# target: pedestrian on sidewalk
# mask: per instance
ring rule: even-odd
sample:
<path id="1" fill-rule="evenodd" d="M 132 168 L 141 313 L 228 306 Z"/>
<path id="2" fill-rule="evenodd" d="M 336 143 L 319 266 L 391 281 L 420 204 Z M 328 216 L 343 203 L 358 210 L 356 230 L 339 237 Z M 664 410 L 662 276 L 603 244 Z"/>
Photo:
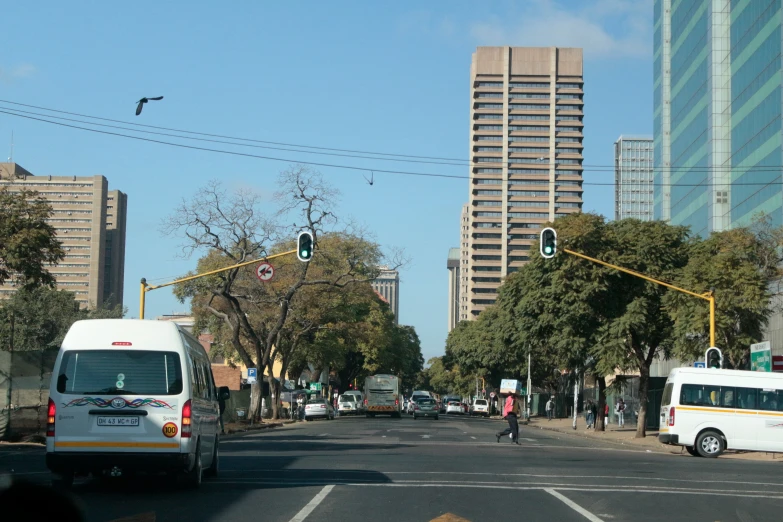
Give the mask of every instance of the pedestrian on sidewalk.
<path id="1" fill-rule="evenodd" d="M 521 408 L 518 395 L 512 393 L 507 396 L 503 410 L 503 415 L 510 426 L 503 431 L 496 433 L 496 439 L 499 444 L 500 438 L 510 434 L 514 443 L 519 445 L 518 438 L 518 418 L 521 413 Z"/>
<path id="2" fill-rule="evenodd" d="M 619 398 L 615 410 L 615 412 L 618 418 L 618 425 L 620 428 L 624 427 L 624 418 L 625 404 L 622 398 Z"/>
<path id="3" fill-rule="evenodd" d="M 592 400 L 588 400 L 585 406 L 584 411 L 586 423 L 586 429 L 590 429 L 592 427 L 594 420 L 593 405 Z"/>
<path id="4" fill-rule="evenodd" d="M 605 403 L 604 421 L 607 426 L 609 423 L 609 407 L 608 403 Z"/>
<path id="5" fill-rule="evenodd" d="M 595 425 L 597 418 L 597 404 L 593 401 L 591 399 L 590 404 L 590 412 L 591 418 L 590 427 L 594 429 L 595 429 Z"/>
<path id="6" fill-rule="evenodd" d="M 554 411 L 554 397 L 551 397 L 546 404 L 546 410 L 548 421 L 551 421 L 553 417 Z"/>

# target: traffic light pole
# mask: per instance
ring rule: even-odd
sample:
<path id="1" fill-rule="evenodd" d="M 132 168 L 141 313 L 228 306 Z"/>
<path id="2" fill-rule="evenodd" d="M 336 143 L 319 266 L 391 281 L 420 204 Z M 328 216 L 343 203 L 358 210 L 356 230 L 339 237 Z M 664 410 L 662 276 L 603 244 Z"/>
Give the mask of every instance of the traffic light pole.
<path id="1" fill-rule="evenodd" d="M 629 274 L 674 290 L 696 297 L 703 299 L 708 301 L 710 306 L 710 346 L 715 347 L 715 333 L 716 329 L 715 318 L 715 298 L 713 292 L 699 293 L 690 291 L 659 280 L 653 278 L 632 270 L 608 263 L 567 249 L 563 249 L 564 252 L 613 269 Z"/>
<path id="2" fill-rule="evenodd" d="M 139 319 L 145 319 L 145 298 L 146 292 L 173 285 L 212 275 L 234 269 L 292 254 L 297 254 L 297 249 L 284 252 L 240 263 L 226 267 L 179 279 L 158 285 L 147 285 L 145 277 L 141 279 L 140 298 L 140 312 Z"/>

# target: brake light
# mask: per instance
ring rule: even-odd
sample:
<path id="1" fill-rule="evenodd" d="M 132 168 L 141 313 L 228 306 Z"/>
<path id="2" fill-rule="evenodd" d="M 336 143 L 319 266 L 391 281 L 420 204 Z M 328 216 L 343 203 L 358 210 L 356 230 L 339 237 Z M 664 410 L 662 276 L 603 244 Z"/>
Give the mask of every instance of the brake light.
<path id="1" fill-rule="evenodd" d="M 414 405 L 414 410 L 418 410 L 420 409 L 418 405 Z"/>
<path id="2" fill-rule="evenodd" d="M 670 409 L 669 416 L 668 426 L 674 426 L 675 422 L 675 407 L 671 407 Z"/>
<path id="3" fill-rule="evenodd" d="M 364 405 L 368 405 L 368 399 L 364 399 Z"/>
<path id="4" fill-rule="evenodd" d="M 191 400 L 187 400 L 184 404 L 182 410 L 182 415 L 181 438 L 190 438 L 192 433 L 192 409 Z"/>
<path id="5" fill-rule="evenodd" d="M 326 405 L 325 404 L 321 404 L 320 407 L 322 409 L 326 409 Z"/>
<path id="6" fill-rule="evenodd" d="M 399 400 L 397 399 L 395 399 L 395 406 L 398 406 L 399 404 Z"/>
<path id="7" fill-rule="evenodd" d="M 132 346 L 132 343 L 130 342 L 112 342 L 112 346 Z"/>
<path id="8" fill-rule="evenodd" d="M 47 417 L 47 437 L 55 437 L 55 425 L 56 409 L 56 405 L 53 399 L 49 398 L 48 402 Z"/>

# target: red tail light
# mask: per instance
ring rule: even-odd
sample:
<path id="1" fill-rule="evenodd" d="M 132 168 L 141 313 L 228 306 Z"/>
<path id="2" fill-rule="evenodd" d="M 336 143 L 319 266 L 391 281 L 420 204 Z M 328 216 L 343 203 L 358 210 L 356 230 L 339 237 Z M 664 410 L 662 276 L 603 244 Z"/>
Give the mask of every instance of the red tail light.
<path id="1" fill-rule="evenodd" d="M 670 409 L 669 416 L 668 425 L 670 426 L 674 426 L 675 422 L 675 407 L 671 407 Z"/>
<path id="2" fill-rule="evenodd" d="M 418 410 L 420 409 L 418 405 L 414 405 L 414 410 Z"/>
<path id="3" fill-rule="evenodd" d="M 395 399 L 395 406 L 398 406 L 399 404 L 399 400 L 397 399 Z"/>
<path id="4" fill-rule="evenodd" d="M 53 399 L 49 398 L 48 402 L 47 417 L 47 437 L 55 437 L 55 425 L 56 409 L 56 405 Z"/>
<path id="5" fill-rule="evenodd" d="M 368 400 L 366 399 L 364 399 L 364 404 L 365 406 L 368 405 Z"/>
<path id="6" fill-rule="evenodd" d="M 181 438 L 190 438 L 192 433 L 192 405 L 191 400 L 187 400 L 184 404 L 182 410 L 182 415 Z"/>

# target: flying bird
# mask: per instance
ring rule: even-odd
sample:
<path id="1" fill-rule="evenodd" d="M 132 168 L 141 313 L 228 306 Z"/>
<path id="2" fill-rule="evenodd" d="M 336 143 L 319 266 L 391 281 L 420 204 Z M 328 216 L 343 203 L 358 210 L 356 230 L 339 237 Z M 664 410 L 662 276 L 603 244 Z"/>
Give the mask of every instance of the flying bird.
<path id="1" fill-rule="evenodd" d="M 144 104 L 151 100 L 155 101 L 162 100 L 164 96 L 161 96 L 157 97 L 153 97 L 149 98 L 145 97 L 141 99 L 137 102 L 138 104 L 136 111 L 137 116 L 141 114 L 142 110 Z"/>

